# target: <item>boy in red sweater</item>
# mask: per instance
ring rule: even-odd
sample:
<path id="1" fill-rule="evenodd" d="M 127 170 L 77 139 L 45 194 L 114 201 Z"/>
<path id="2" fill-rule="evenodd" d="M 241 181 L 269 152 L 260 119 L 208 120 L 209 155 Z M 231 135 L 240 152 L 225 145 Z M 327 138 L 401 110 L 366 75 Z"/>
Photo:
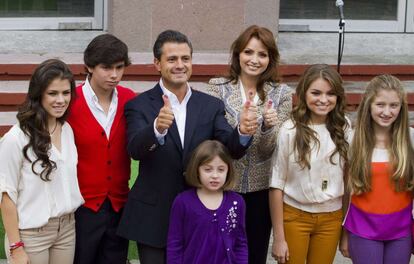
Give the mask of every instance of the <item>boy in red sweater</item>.
<path id="1" fill-rule="evenodd" d="M 130 161 L 126 149 L 126 124 L 123 112 L 125 103 L 135 95 L 131 90 L 118 85 L 123 75 L 125 67 L 130 65 L 127 45 L 111 34 L 104 34 L 93 39 L 84 52 L 84 62 L 88 74 L 86 82 L 76 88 L 76 94 L 68 120 L 74 132 L 78 155 L 78 180 L 85 204 L 78 209 L 75 214 L 76 224 L 76 247 L 74 264 L 120 263 L 125 264 L 128 250 L 128 240 L 116 235 L 117 226 L 129 191 L 128 182 L 130 175 Z"/>

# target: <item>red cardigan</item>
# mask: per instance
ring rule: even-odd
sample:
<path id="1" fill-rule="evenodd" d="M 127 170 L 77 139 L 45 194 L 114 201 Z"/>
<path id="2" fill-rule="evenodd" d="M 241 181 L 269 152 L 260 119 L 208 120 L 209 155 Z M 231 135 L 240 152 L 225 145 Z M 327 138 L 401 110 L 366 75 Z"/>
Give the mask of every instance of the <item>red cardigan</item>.
<path id="1" fill-rule="evenodd" d="M 115 211 L 119 211 L 125 204 L 129 190 L 128 182 L 130 177 L 130 159 L 127 153 L 126 146 L 126 121 L 124 115 L 124 105 L 129 100 L 136 95 L 130 89 L 119 86 L 116 87 L 118 94 L 118 105 L 116 115 L 111 129 L 109 141 L 104 130 L 94 117 L 87 104 L 82 89 L 83 84 L 76 88 L 76 98 L 72 100 L 71 110 L 67 120 L 70 124 L 73 130 L 78 154 L 78 163 L 77 167 L 78 179 L 81 192 L 85 201 L 84 206 L 89 208 L 97 212 L 107 196 L 109 198 Z"/>

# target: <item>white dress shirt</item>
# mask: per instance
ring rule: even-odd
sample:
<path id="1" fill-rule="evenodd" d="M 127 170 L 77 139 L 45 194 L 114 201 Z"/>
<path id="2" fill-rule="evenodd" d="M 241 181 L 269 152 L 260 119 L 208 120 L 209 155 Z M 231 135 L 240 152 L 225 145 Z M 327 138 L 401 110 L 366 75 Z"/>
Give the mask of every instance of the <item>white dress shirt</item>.
<path id="1" fill-rule="evenodd" d="M 55 162 L 57 168 L 49 175 L 50 181 L 44 181 L 37 175 L 33 173 L 32 168 L 33 162 L 29 162 L 23 155 L 23 147 L 29 142 L 28 138 L 20 128 L 18 124 L 14 125 L 11 129 L 0 141 L 0 193 L 6 192 L 17 207 L 19 229 L 38 228 L 43 226 L 48 223 L 49 218 L 62 216 L 66 214 L 74 212 L 80 205 L 84 203 L 78 184 L 77 175 L 77 164 L 78 158 L 72 129 L 67 122 L 62 126 L 61 143 L 61 152 L 53 146 L 49 151 L 50 159 Z M 35 156 L 31 148 L 28 152 L 29 158 L 34 162 Z M 41 171 L 40 161 L 34 167 L 37 172 Z"/>
<path id="2" fill-rule="evenodd" d="M 92 88 L 88 79 L 87 78 L 82 88 L 83 93 L 87 104 L 92 113 L 95 118 L 105 131 L 107 138 L 109 139 L 111 128 L 117 111 L 118 103 L 118 94 L 117 89 L 114 88 L 111 101 L 109 109 L 107 115 L 99 103 L 98 98 Z"/>
<path id="3" fill-rule="evenodd" d="M 159 84 L 163 92 L 163 94 L 168 96 L 171 105 L 175 120 L 178 130 L 182 146 L 184 148 L 185 127 L 186 119 L 187 108 L 187 104 L 192 94 L 191 89 L 187 82 L 187 91 L 185 96 L 181 103 L 179 101 L 176 95 L 167 89 L 164 85 L 161 77 Z M 154 122 L 154 131 L 157 138 L 160 144 L 163 145 L 164 141 L 164 136 L 167 134 L 168 130 L 167 130 L 162 134 L 158 132 L 155 126 L 156 120 Z"/>

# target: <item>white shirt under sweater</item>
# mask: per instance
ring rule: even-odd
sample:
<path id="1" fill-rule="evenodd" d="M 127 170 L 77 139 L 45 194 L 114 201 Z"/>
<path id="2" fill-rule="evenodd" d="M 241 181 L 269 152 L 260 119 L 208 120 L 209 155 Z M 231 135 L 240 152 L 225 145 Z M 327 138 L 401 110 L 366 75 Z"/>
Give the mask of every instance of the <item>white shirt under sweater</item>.
<path id="1" fill-rule="evenodd" d="M 117 110 L 118 104 L 118 93 L 116 87 L 113 91 L 111 102 L 109 108 L 107 115 L 99 103 L 98 98 L 92 88 L 88 79 L 87 78 L 82 88 L 82 91 L 87 104 L 94 117 L 105 131 L 107 138 L 109 139 L 111 128 L 115 118 Z"/>
<path id="2" fill-rule="evenodd" d="M 318 149 L 316 145 L 312 146 L 310 161 L 311 169 L 306 168 L 302 169 L 299 164 L 295 161 L 295 156 L 293 151 L 294 141 L 294 137 L 296 133 L 292 120 L 287 120 L 281 127 L 278 140 L 278 151 L 274 153 L 273 162 L 273 170 L 270 182 L 270 187 L 283 190 L 284 194 L 283 199 L 286 204 L 307 212 L 315 213 L 324 212 L 329 212 L 341 209 L 342 205 L 342 197 L 344 193 L 343 170 L 343 161 L 339 162 L 341 158 L 337 152 L 333 160 L 336 165 L 331 164 L 329 160 L 331 154 L 335 149 L 335 145 L 330 136 L 325 124 L 309 126 L 317 133 L 320 144 Z M 350 129 L 344 133 L 349 143 Z"/>
<path id="3" fill-rule="evenodd" d="M 37 175 L 32 172 L 32 163 L 23 157 L 23 147 L 28 144 L 29 139 L 20 128 L 18 124 L 14 125 L 4 136 L 0 141 L 0 193 L 6 192 L 16 205 L 19 222 L 19 229 L 38 228 L 43 226 L 48 223 L 49 218 L 62 216 L 75 211 L 84 202 L 78 186 L 77 173 L 77 164 L 78 158 L 72 129 L 68 123 L 64 123 L 62 127 L 61 142 L 61 152 L 52 145 L 50 152 L 50 159 L 56 163 L 57 169 L 52 171 L 49 176 L 52 181 L 44 181 Z M 28 154 L 29 158 L 34 162 L 35 156 L 30 148 Z M 41 172 L 40 165 L 38 162 L 35 167 L 35 171 Z"/>

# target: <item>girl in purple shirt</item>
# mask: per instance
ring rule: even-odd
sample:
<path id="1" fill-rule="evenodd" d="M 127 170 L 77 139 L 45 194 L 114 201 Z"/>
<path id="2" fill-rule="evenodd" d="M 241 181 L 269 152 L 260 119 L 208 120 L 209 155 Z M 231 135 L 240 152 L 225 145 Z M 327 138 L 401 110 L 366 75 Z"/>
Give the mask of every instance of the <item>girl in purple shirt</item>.
<path id="1" fill-rule="evenodd" d="M 167 264 L 178 263 L 182 264 L 199 263 L 229 264 L 234 263 L 241 264 L 248 263 L 248 257 L 247 242 L 245 230 L 245 205 L 241 196 L 229 190 L 235 182 L 235 178 L 232 165 L 232 160 L 227 150 L 219 141 L 207 140 L 196 148 L 189 163 L 185 176 L 187 184 L 194 187 L 178 195 L 172 206 L 167 245 Z"/>

